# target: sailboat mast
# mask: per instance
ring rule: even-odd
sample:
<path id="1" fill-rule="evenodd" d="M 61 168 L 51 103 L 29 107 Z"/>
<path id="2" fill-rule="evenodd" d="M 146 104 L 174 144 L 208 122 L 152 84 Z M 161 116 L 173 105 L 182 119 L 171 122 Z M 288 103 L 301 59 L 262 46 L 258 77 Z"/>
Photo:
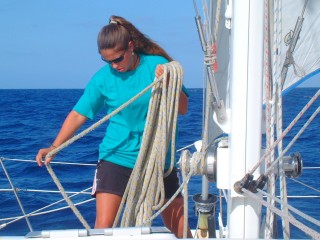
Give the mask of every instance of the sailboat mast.
<path id="1" fill-rule="evenodd" d="M 251 199 L 236 193 L 233 189 L 233 184 L 243 178 L 244 176 L 257 161 L 260 157 L 261 153 L 261 127 L 262 105 L 263 57 L 263 33 L 264 1 L 258 0 L 244 0 L 240 1 L 232 0 L 231 53 L 231 114 L 230 155 L 230 178 L 232 185 L 229 191 L 229 204 L 228 208 L 229 214 L 228 220 L 229 238 L 259 238 L 260 230 L 260 213 L 261 208 L 260 204 Z"/>

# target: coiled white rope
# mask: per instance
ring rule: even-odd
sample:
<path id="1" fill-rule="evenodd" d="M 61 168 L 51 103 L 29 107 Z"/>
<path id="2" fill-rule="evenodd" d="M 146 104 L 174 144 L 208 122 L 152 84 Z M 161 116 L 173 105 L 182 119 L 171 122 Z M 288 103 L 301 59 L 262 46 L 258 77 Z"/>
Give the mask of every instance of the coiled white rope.
<path id="1" fill-rule="evenodd" d="M 146 125 L 144 131 L 141 147 L 138 158 L 128 183 L 113 226 L 117 226 L 121 214 L 125 203 L 125 206 L 120 226 L 124 227 L 150 225 L 151 223 L 149 219 L 152 215 L 153 211 L 160 209 L 164 203 L 165 195 L 163 177 L 169 175 L 173 167 L 175 151 L 175 141 L 179 99 L 182 86 L 183 74 L 181 65 L 177 62 L 171 62 L 164 65 L 163 81 L 154 85 L 150 102 Z M 169 170 L 164 174 L 165 163 L 167 151 L 171 143 L 171 162 Z"/>

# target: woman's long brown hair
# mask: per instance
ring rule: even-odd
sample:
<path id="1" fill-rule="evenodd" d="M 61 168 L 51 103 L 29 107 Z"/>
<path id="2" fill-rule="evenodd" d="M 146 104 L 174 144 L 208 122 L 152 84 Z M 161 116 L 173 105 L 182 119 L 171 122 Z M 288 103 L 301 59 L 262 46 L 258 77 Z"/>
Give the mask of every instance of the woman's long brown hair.
<path id="1" fill-rule="evenodd" d="M 129 41 L 134 41 L 134 52 L 149 55 L 159 55 L 165 57 L 169 61 L 174 60 L 167 54 L 165 50 L 145 35 L 138 30 L 134 25 L 125 19 L 121 17 L 117 16 L 110 16 L 110 23 L 102 28 L 98 36 L 98 46 L 99 52 L 104 49 L 109 49 L 124 50 L 128 48 Z"/>

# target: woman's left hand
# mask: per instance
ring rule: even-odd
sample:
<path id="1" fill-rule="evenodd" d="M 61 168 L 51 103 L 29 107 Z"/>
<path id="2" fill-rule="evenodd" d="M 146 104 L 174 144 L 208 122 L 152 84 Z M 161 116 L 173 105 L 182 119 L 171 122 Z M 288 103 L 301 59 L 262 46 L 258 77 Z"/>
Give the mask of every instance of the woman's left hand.
<path id="1" fill-rule="evenodd" d="M 164 69 L 163 65 L 157 65 L 156 69 L 156 73 L 155 73 L 157 78 L 158 78 L 164 73 Z"/>
<path id="2" fill-rule="evenodd" d="M 183 91 L 182 91 L 180 95 L 179 102 L 179 114 L 181 114 L 183 115 L 187 113 L 188 109 L 188 98 Z M 164 69 L 163 65 L 158 64 L 156 68 L 155 74 L 157 78 L 162 77 L 160 76 L 164 73 Z M 167 81 L 167 86 L 169 82 L 170 81 Z"/>

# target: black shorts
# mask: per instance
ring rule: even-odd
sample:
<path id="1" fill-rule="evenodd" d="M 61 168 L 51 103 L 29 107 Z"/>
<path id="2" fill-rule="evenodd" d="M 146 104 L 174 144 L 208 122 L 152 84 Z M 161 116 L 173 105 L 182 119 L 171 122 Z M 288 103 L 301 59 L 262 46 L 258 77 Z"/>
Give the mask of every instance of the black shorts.
<path id="1" fill-rule="evenodd" d="M 92 191 L 92 196 L 95 197 L 96 192 L 112 193 L 118 195 L 122 197 L 124 193 L 131 174 L 133 169 L 121 166 L 101 159 L 97 165 L 97 167 L 94 179 Z M 164 178 L 165 198 L 167 199 L 172 197 L 179 187 L 179 180 L 177 170 L 174 168 L 168 176 Z M 181 196 L 180 192 L 178 196 Z"/>

